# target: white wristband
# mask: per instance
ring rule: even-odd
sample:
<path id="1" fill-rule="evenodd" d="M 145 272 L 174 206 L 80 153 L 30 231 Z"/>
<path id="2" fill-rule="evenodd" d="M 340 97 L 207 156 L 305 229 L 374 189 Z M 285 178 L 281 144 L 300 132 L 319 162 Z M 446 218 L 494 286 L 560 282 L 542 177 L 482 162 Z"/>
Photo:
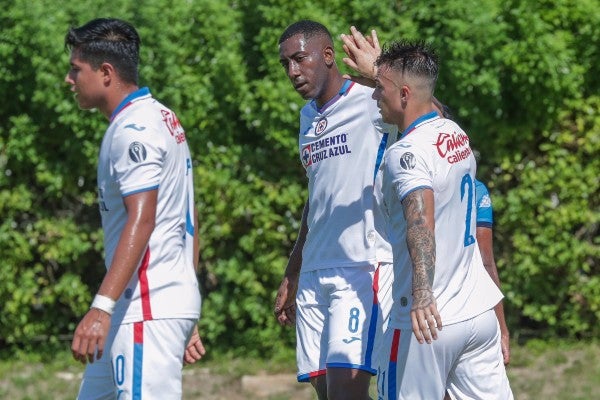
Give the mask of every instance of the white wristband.
<path id="1" fill-rule="evenodd" d="M 116 303 L 117 302 L 108 297 L 103 295 L 97 294 L 94 298 L 90 308 L 96 308 L 101 310 L 104 311 L 110 315 L 112 315 L 113 314 Z"/>

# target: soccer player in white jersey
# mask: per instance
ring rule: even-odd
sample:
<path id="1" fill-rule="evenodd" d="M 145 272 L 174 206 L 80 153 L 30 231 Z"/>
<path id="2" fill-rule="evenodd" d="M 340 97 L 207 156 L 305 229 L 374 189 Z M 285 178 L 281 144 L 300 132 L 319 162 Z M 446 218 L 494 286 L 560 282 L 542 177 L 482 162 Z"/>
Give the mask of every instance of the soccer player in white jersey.
<path id="1" fill-rule="evenodd" d="M 476 203 L 476 238 L 484 266 L 491 277 L 499 288 L 501 287 L 500 281 L 495 261 L 493 250 L 493 211 L 491 198 L 488 189 L 484 183 L 476 179 L 475 181 Z M 506 323 L 503 304 L 501 300 L 494 308 L 499 323 L 501 334 L 501 345 L 504 364 L 508 365 L 510 361 L 510 333 Z M 453 119 L 452 115 L 449 108 L 438 100 L 433 98 L 434 110 L 441 116 L 447 119 Z M 477 162 L 479 161 L 478 154 L 474 149 L 474 151 Z"/>
<path id="2" fill-rule="evenodd" d="M 152 97 L 148 88 L 139 88 L 137 83 L 140 39 L 134 27 L 118 19 L 95 19 L 80 27 L 69 29 L 64 44 L 70 51 L 70 69 L 65 79 L 82 109 L 97 109 L 110 121 L 100 149 L 98 169 L 98 191 L 104 238 L 106 274 L 90 308 L 76 328 L 71 348 L 75 359 L 87 365 L 78 398 L 87 399 L 180 399 L 182 395 L 182 362 L 192 362 L 200 357 L 204 350 L 196 329 L 200 308 L 200 295 L 195 270 L 198 249 L 191 158 L 184 131 L 175 114 Z"/>
<path id="3" fill-rule="evenodd" d="M 389 329 L 386 333 L 387 361 L 382 356 L 378 378 L 378 391 L 380 399 L 442 399 L 446 388 L 452 399 L 513 399 L 502 358 L 498 322 L 493 309 L 503 296 L 484 268 L 475 237 L 476 220 L 475 181 L 476 162 L 469 145 L 469 138 L 455 122 L 439 117 L 432 104 L 438 69 L 436 57 L 427 47 L 419 43 L 396 42 L 385 49 L 377 60 L 376 88 L 374 94 L 385 122 L 395 123 L 401 132 L 400 139 L 388 149 L 382 165 L 384 202 L 388 217 L 390 238 L 394 251 L 394 272 L 393 303 Z"/>
<path id="4" fill-rule="evenodd" d="M 372 95 L 372 89 L 344 79 L 337 68 L 331 35 L 321 23 L 304 20 L 290 25 L 282 34 L 279 41 L 280 61 L 296 91 L 309 102 L 301 109 L 299 140 L 300 159 L 308 177 L 308 197 L 302 217 L 301 228 L 276 298 L 275 313 L 282 326 L 296 323 L 298 380 L 312 383 L 320 399 L 369 400 L 369 378 L 376 373 L 376 356 L 378 344 L 389 314 L 392 252 L 383 230 L 383 218 L 376 183 L 376 173 L 387 145 L 396 135 L 395 127 L 383 124 Z"/>

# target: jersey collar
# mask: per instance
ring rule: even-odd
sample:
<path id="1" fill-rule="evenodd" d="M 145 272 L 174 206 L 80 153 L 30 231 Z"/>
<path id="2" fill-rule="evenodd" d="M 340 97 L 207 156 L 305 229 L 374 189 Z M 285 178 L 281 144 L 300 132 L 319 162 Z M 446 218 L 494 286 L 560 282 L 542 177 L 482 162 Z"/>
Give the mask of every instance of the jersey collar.
<path id="1" fill-rule="evenodd" d="M 425 123 L 429 122 L 436 119 L 439 119 L 439 115 L 434 111 L 431 112 L 423 115 L 418 118 L 409 125 L 403 132 L 400 137 L 400 138 L 404 138 L 405 137 L 418 127 Z"/>
<path id="2" fill-rule="evenodd" d="M 111 123 L 117 115 L 123 110 L 139 99 L 147 97 L 151 95 L 150 91 L 148 87 L 143 87 L 129 94 L 117 107 L 112 113 L 110 119 Z"/>
<path id="3" fill-rule="evenodd" d="M 345 80 L 337 95 L 332 98 L 328 101 L 320 108 L 319 109 L 316 105 L 316 101 L 312 100 L 314 101 L 315 109 L 316 107 L 317 111 L 322 113 L 326 109 L 333 104 L 341 97 L 346 95 L 350 90 L 353 86 L 355 82 L 354 82 L 350 80 Z"/>

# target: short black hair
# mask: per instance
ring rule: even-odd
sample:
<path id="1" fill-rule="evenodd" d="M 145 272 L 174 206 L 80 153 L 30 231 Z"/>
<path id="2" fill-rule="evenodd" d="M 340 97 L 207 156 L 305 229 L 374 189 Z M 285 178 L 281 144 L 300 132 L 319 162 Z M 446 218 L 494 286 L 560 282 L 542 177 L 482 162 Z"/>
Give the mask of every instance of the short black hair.
<path id="1" fill-rule="evenodd" d="M 380 67 L 387 64 L 392 70 L 418 76 L 427 80 L 433 93 L 438 76 L 438 58 L 433 49 L 423 41 L 412 42 L 403 40 L 392 43 L 383 47 L 382 52 L 376 61 L 376 65 Z"/>
<path id="2" fill-rule="evenodd" d="M 333 45 L 333 40 L 331 35 L 328 29 L 322 24 L 315 21 L 309 20 L 300 20 L 288 26 L 285 30 L 281 35 L 279 39 L 278 44 L 282 43 L 289 38 L 298 34 L 302 34 L 306 39 L 319 36 L 327 38 L 329 42 Z"/>
<path id="3" fill-rule="evenodd" d="M 98 69 L 104 61 L 114 66 L 121 79 L 129 83 L 137 84 L 138 78 L 139 49 L 141 41 L 136 29 L 129 22 L 113 18 L 97 18 L 79 27 L 71 27 L 65 37 L 65 48 L 77 52 L 77 56 L 82 60 L 90 64 L 94 69 Z"/>

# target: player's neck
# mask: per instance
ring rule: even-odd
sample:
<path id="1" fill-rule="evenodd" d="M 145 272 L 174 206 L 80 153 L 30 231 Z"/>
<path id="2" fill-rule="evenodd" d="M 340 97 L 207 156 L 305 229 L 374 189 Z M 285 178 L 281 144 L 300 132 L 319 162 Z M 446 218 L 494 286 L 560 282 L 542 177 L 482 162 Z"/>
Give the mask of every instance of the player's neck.
<path id="1" fill-rule="evenodd" d="M 336 96 L 338 95 L 345 81 L 341 74 L 336 70 L 335 73 L 330 73 L 330 78 L 325 89 L 321 95 L 317 98 L 315 100 L 317 107 L 320 108 L 324 106 L 328 102 Z"/>
<path id="2" fill-rule="evenodd" d="M 139 90 L 139 86 L 132 84 L 126 84 L 120 81 L 111 91 L 108 97 L 107 106 L 105 110 L 101 110 L 105 116 L 109 119 L 112 115 L 118 106 L 122 103 L 125 98 L 135 91 Z"/>
<path id="3" fill-rule="evenodd" d="M 425 115 L 434 111 L 433 107 L 432 107 L 431 103 L 424 103 L 420 104 L 417 104 L 413 106 L 409 106 L 405 111 L 401 126 L 400 127 L 403 132 L 405 130 L 419 118 Z"/>

